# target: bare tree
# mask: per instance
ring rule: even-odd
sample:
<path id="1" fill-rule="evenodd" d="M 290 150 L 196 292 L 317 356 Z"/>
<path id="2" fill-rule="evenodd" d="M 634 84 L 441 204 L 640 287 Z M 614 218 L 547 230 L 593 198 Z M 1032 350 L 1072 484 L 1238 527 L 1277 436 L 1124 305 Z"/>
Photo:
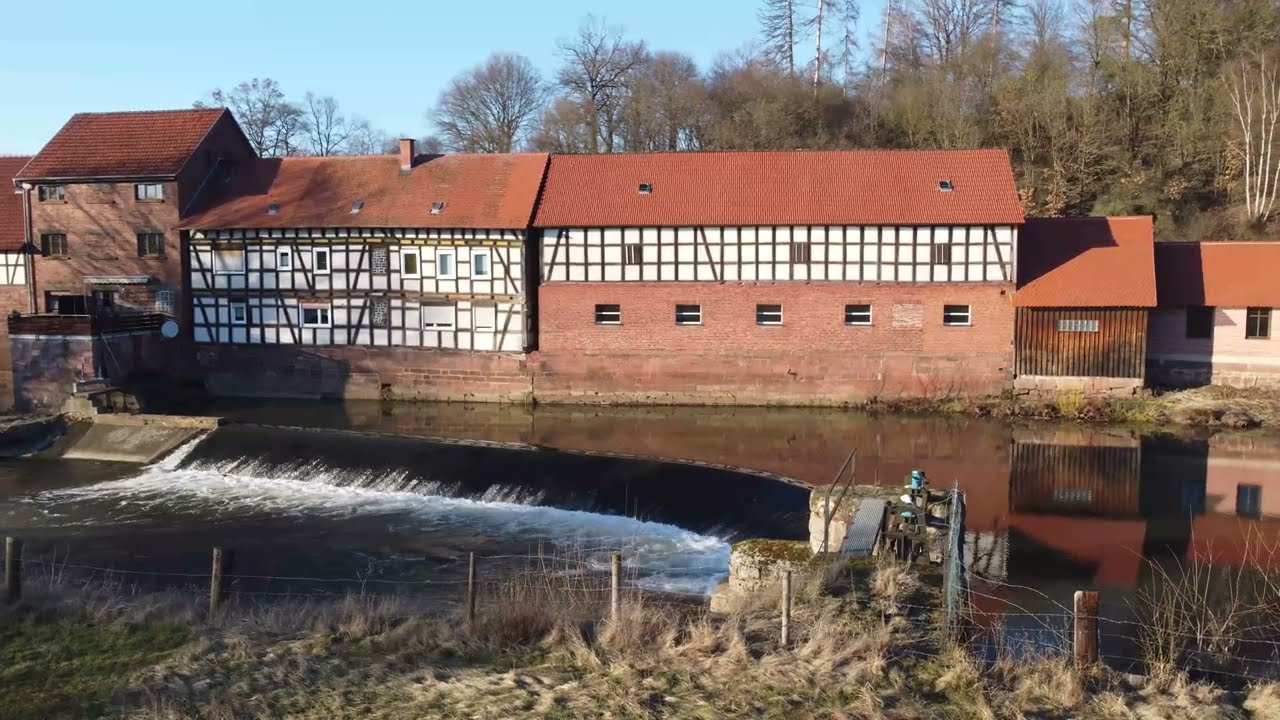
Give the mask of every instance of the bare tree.
<path id="1" fill-rule="evenodd" d="M 379 155 L 395 152 L 396 140 L 383 131 L 373 128 L 369 121 L 362 118 L 354 118 L 350 124 L 350 132 L 345 143 L 345 150 L 348 155 Z"/>
<path id="2" fill-rule="evenodd" d="M 671 151 L 699 148 L 706 115 L 706 88 L 695 62 L 689 56 L 672 52 L 662 52 L 654 55 L 634 72 L 630 91 L 621 117 L 624 146 L 627 151 Z"/>
<path id="3" fill-rule="evenodd" d="M 302 111 L 287 100 L 276 81 L 268 78 L 254 79 L 240 83 L 230 90 L 215 89 L 210 94 L 210 102 L 196 102 L 197 106 L 222 106 L 230 109 L 256 152 L 262 157 L 276 157 L 293 154 L 299 149 L 298 135 L 302 129 Z"/>
<path id="4" fill-rule="evenodd" d="M 531 62 L 521 54 L 493 54 L 484 64 L 453 79 L 441 96 L 431 116 L 450 148 L 463 152 L 512 152 L 525 141 L 545 104 L 546 92 L 538 72 Z"/>
<path id="5" fill-rule="evenodd" d="M 338 103 L 332 96 L 318 97 L 309 91 L 305 96 L 304 103 L 305 123 L 304 127 L 309 145 L 309 151 L 312 155 L 323 156 L 342 154 L 345 144 L 355 129 L 340 112 Z"/>
<path id="6" fill-rule="evenodd" d="M 1280 157 L 1273 160 L 1276 130 L 1280 122 L 1280 77 L 1274 67 L 1269 67 L 1264 55 L 1255 63 L 1242 63 L 1228 83 L 1228 91 L 1236 116 L 1242 145 L 1245 210 L 1250 220 L 1261 223 L 1267 221 L 1273 211 L 1280 182 Z"/>
<path id="7" fill-rule="evenodd" d="M 531 139 L 531 144 L 535 149 L 546 152 L 577 153 L 590 151 L 592 138 L 587 117 L 592 111 L 575 98 L 561 97 L 554 100 L 544 112 L 540 119 L 538 127 Z"/>
<path id="8" fill-rule="evenodd" d="M 835 59 L 845 83 L 851 84 L 855 75 L 855 67 L 858 57 L 859 43 L 857 35 L 857 24 L 860 17 L 860 0 L 832 0 L 839 24 L 840 35 L 839 39 L 838 52 Z"/>
<path id="9" fill-rule="evenodd" d="M 792 75 L 795 71 L 795 48 L 800 40 L 802 22 L 798 15 L 797 0 L 764 0 L 764 4 L 758 14 L 763 40 L 763 52 Z"/>
<path id="10" fill-rule="evenodd" d="M 559 47 L 563 62 L 557 76 L 558 83 L 584 109 L 587 128 L 588 152 L 612 152 L 615 147 L 619 115 L 628 90 L 628 83 L 633 70 L 643 63 L 648 55 L 643 43 L 624 41 L 621 28 L 606 25 L 603 20 L 589 16 L 579 29 L 577 36 L 571 40 L 561 42 Z"/>

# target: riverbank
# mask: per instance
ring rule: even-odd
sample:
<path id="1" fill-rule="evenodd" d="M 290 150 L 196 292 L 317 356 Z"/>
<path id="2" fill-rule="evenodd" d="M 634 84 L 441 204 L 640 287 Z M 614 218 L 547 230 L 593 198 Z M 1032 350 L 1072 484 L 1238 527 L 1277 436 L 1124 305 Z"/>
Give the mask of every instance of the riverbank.
<path id="1" fill-rule="evenodd" d="M 623 599 L 621 622 L 608 622 L 591 586 L 576 586 L 576 593 L 528 582 L 509 585 L 481 609 L 473 632 L 456 612 L 429 612 L 408 598 L 351 595 L 338 601 L 240 606 L 215 623 L 207 623 L 196 596 L 71 592 L 49 585 L 16 608 L 0 609 L 0 716 L 10 720 L 33 718 L 130 718 L 136 720 L 230 720 L 234 718 L 574 718 L 617 717 L 686 718 L 741 717 L 786 718 L 1194 717 L 1199 718 L 1278 717 L 1280 686 L 1265 684 L 1231 691 L 1176 675 L 1150 680 L 1103 670 L 1083 676 L 1059 659 L 1002 659 L 986 666 L 939 639 L 936 594 L 914 575 L 892 565 L 860 564 L 802 582 L 794 608 L 792 647 L 779 647 L 775 595 L 728 616 L 708 615 L 699 604 L 636 594 Z"/>

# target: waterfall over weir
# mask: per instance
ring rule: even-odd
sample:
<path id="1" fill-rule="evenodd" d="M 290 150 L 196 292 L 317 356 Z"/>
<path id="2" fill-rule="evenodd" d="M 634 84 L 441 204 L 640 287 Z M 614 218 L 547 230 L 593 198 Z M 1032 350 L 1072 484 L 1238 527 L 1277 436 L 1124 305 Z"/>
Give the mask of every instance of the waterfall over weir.
<path id="1" fill-rule="evenodd" d="M 77 518 L 90 515 L 96 529 L 105 522 L 147 534 L 180 534 L 187 553 L 127 536 L 120 542 L 136 548 L 127 559 L 136 564 L 142 554 L 176 567 L 204 567 L 206 547 L 218 543 L 252 549 L 253 562 L 270 564 L 257 570 L 279 575 L 324 572 L 349 577 L 363 564 L 384 563 L 389 576 L 421 568 L 422 557 L 435 559 L 434 576 L 455 567 L 468 550 L 481 555 L 520 554 L 541 543 L 582 555 L 606 568 L 608 551 L 621 550 L 641 586 L 687 592 L 707 592 L 726 571 L 730 540 L 742 537 L 804 538 L 808 511 L 807 490 L 758 476 L 701 466 L 333 431 L 242 425 L 224 427 L 186 443 L 166 458 L 121 479 L 43 491 L 33 498 L 49 524 L 79 525 Z"/>

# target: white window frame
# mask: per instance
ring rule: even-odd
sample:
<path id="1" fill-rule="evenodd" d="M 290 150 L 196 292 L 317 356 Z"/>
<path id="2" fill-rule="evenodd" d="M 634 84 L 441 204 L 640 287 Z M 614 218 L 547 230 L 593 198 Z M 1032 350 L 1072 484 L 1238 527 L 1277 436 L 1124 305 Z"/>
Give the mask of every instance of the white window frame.
<path id="1" fill-rule="evenodd" d="M 330 248 L 312 248 L 312 271 L 314 275 L 327 275 L 331 274 L 332 268 L 332 253 Z M 325 260 L 325 267 L 323 270 L 319 268 L 319 262 L 318 258 L 323 256 Z"/>
<path id="2" fill-rule="evenodd" d="M 442 332 L 455 330 L 457 326 L 457 304 L 452 302 L 427 302 L 422 304 L 420 309 L 421 315 L 421 326 L 423 330 Z M 429 323 L 427 319 L 427 308 L 439 308 L 443 309 L 447 308 L 451 314 L 451 318 L 447 324 L 440 322 L 433 322 Z"/>
<path id="3" fill-rule="evenodd" d="M 247 325 L 248 309 L 247 302 L 243 301 L 231 301 L 228 306 L 228 316 L 231 325 Z M 237 309 L 241 311 L 241 317 L 237 320 L 236 315 Z"/>
<path id="4" fill-rule="evenodd" d="M 435 279 L 450 280 L 457 279 L 457 254 L 455 250 L 451 249 L 437 249 L 435 255 Z M 446 273 L 442 272 L 440 268 L 442 257 L 449 257 L 450 272 Z"/>
<path id="5" fill-rule="evenodd" d="M 759 326 L 779 326 L 784 324 L 784 308 L 782 304 L 778 303 L 758 303 L 756 307 L 756 324 Z M 775 306 L 775 304 L 778 308 L 776 321 L 761 319 L 761 308 L 767 306 Z"/>
<path id="6" fill-rule="evenodd" d="M 277 271 L 287 272 L 292 271 L 293 248 L 283 249 L 278 248 L 276 254 L 276 267 Z"/>
<path id="7" fill-rule="evenodd" d="M 1064 332 L 1095 333 L 1100 332 L 1100 325 L 1099 320 L 1095 319 L 1069 318 L 1064 318 L 1057 321 L 1057 332 Z"/>
<path id="8" fill-rule="evenodd" d="M 701 304 L 689 303 L 680 303 L 675 305 L 675 324 L 679 326 L 693 326 L 702 325 L 703 315 Z M 688 308 L 696 308 L 696 319 L 692 319 L 693 312 L 685 312 L 686 318 L 682 320 L 681 307 Z"/>
<path id="9" fill-rule="evenodd" d="M 332 326 L 332 316 L 331 305 L 326 303 L 301 303 L 299 306 L 299 320 L 302 328 L 328 328 Z M 315 310 L 322 311 L 323 315 L 322 319 L 316 322 L 306 322 L 306 312 L 309 310 Z"/>
<path id="10" fill-rule="evenodd" d="M 598 325 L 622 325 L 622 306 L 618 303 L 595 303 L 593 309 L 593 313 L 594 323 Z M 604 311 L 605 316 L 611 316 L 616 315 L 616 319 L 601 319 L 602 314 L 601 307 L 617 307 L 616 313 L 612 311 Z"/>
<path id="11" fill-rule="evenodd" d="M 420 248 L 416 247 L 406 247 L 402 246 L 399 253 L 400 257 L 400 267 L 399 271 L 402 278 L 421 278 L 422 274 L 422 261 Z M 405 267 L 405 257 L 413 257 L 415 260 L 415 268 L 414 272 L 406 272 Z"/>
<path id="12" fill-rule="evenodd" d="M 942 325 L 950 327 L 967 327 L 972 326 L 972 306 L 967 304 L 944 304 L 943 308 Z M 948 312 L 948 308 L 964 308 L 963 314 L 964 320 L 958 321 L 959 312 Z"/>
<path id="13" fill-rule="evenodd" d="M 844 325 L 854 327 L 864 327 L 873 325 L 874 317 L 874 309 L 872 304 L 864 303 L 847 303 L 845 309 Z M 851 321 L 848 317 L 852 314 L 849 308 L 856 307 L 863 307 L 867 308 L 865 321 Z"/>
<path id="14" fill-rule="evenodd" d="M 214 248 L 212 251 L 212 264 L 213 270 L 216 275 L 241 275 L 245 274 L 247 266 L 247 253 L 245 249 L 241 248 Z M 219 258 L 221 254 L 226 254 L 228 253 L 239 254 L 239 269 L 228 269 L 225 267 L 220 267 Z"/>
<path id="15" fill-rule="evenodd" d="M 473 330 L 477 332 L 496 332 L 498 319 L 498 304 L 494 302 L 474 303 L 472 306 Z M 482 310 L 487 314 L 491 312 L 493 321 L 492 325 L 482 325 L 480 321 L 480 316 Z"/>
<path id="16" fill-rule="evenodd" d="M 164 197 L 164 183 L 135 183 L 135 200 L 142 202 L 150 202 L 163 201 Z"/>
<path id="17" fill-rule="evenodd" d="M 471 279 L 479 279 L 488 280 L 493 278 L 493 271 L 492 252 L 488 249 L 473 249 L 471 252 Z M 479 273 L 476 269 L 476 258 L 484 257 L 486 269 L 484 273 Z"/>

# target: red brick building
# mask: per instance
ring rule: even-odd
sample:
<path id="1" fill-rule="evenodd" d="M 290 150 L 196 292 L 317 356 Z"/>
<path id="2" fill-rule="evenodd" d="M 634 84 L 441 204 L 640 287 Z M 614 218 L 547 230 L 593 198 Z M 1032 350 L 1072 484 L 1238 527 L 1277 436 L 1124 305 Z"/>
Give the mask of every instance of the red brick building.
<path id="1" fill-rule="evenodd" d="M 0 314 L 7 316 L 13 312 L 29 312 L 32 304 L 27 276 L 28 268 L 26 248 L 27 228 L 23 195 L 12 184 L 12 180 L 31 158 L 26 156 L 0 156 L 0 215 Z M 13 381 L 7 323 L 0 322 L 0 410 L 6 410 L 13 405 Z"/>
<path id="2" fill-rule="evenodd" d="M 877 396 L 938 396 L 997 392 L 1008 386 L 1012 369 L 1014 264 L 1022 215 L 1007 154 L 997 151 L 732 152 L 552 157 L 534 225 L 540 263 L 535 394 L 541 401 L 667 403 L 840 404 Z"/>

